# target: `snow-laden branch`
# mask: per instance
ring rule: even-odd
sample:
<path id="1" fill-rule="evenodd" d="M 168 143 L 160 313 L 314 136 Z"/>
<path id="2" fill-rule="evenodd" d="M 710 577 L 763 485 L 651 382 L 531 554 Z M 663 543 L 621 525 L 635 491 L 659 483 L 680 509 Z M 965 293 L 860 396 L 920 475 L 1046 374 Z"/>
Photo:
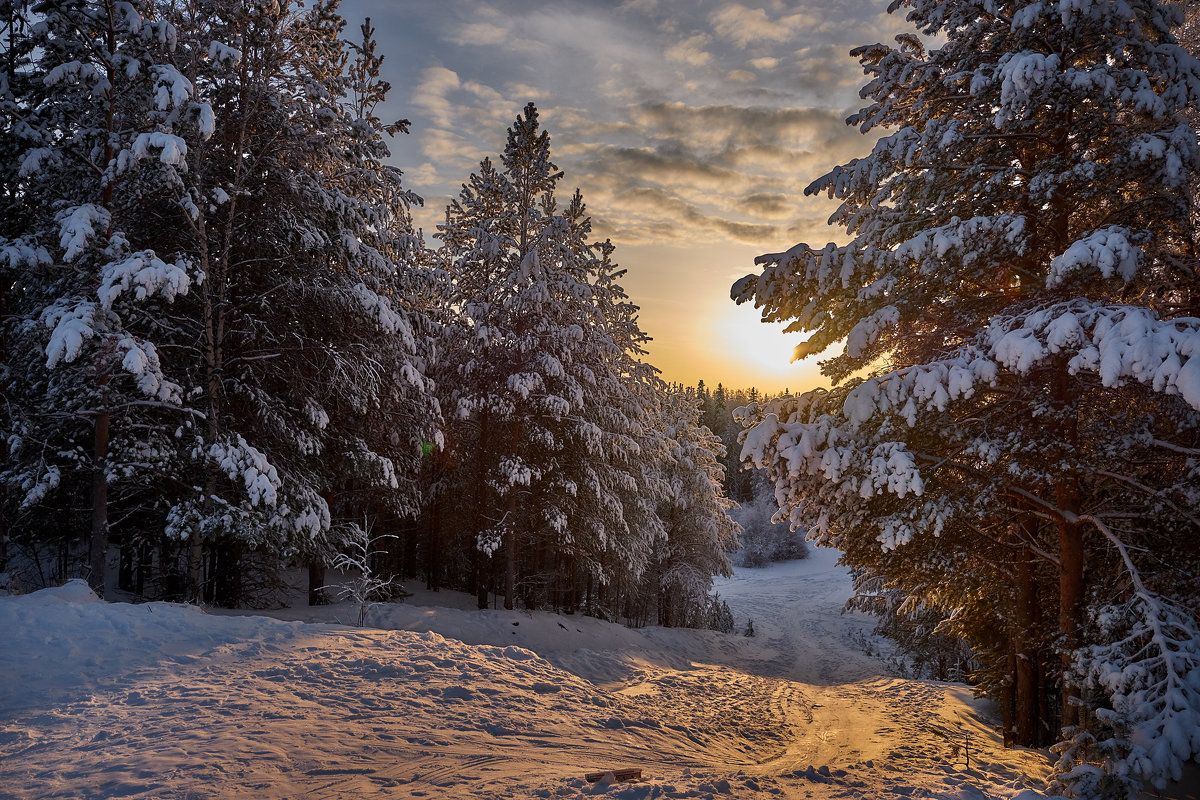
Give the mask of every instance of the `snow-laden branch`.
<path id="1" fill-rule="evenodd" d="M 1161 789 L 1180 778 L 1182 766 L 1200 752 L 1200 630 L 1190 615 L 1148 590 L 1130 555 L 1128 547 L 1111 528 L 1095 516 L 1083 515 L 1079 520 L 1092 524 L 1117 551 L 1133 588 L 1134 598 L 1123 607 L 1112 607 L 1101 613 L 1101 626 L 1118 630 L 1113 641 L 1088 647 L 1076 656 L 1088 679 L 1108 695 L 1112 709 L 1096 709 L 1097 716 L 1114 727 L 1113 737 L 1097 744 L 1106 757 L 1105 771 L 1124 781 L 1146 781 Z M 1090 764 L 1071 765 L 1072 769 L 1063 779 L 1085 779 L 1099 769 Z"/>
<path id="2" fill-rule="evenodd" d="M 1117 387 L 1131 379 L 1149 385 L 1154 391 L 1179 395 L 1191 406 L 1200 411 L 1200 318 L 1190 317 L 1162 320 L 1150 309 L 1136 306 L 1097 304 L 1081 299 L 1045 306 L 1023 314 L 994 317 L 976 342 L 949 358 L 909 367 L 869 379 L 848 393 L 842 411 L 853 428 L 878 414 L 898 414 L 912 426 L 921 411 L 945 411 L 948 401 L 970 398 L 981 385 L 995 386 L 1003 369 L 1021 376 L 1062 355 L 1068 355 L 1067 368 L 1070 374 L 1094 373 L 1105 387 Z"/>

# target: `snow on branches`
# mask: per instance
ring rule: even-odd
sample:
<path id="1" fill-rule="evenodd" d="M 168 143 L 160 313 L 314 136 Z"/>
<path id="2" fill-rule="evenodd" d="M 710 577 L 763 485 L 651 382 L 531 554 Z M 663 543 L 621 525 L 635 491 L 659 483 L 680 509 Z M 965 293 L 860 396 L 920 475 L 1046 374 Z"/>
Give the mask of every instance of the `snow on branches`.
<path id="1" fill-rule="evenodd" d="M 1009 654 L 1047 637 L 1020 611 L 998 613 L 977 598 L 1009 592 L 1058 600 L 1058 665 L 1045 648 L 1040 669 L 1063 679 L 1061 721 L 1068 727 L 1091 724 L 1077 718 L 1085 699 L 1071 654 L 1109 646 L 1125 683 L 1098 666 L 1083 668 L 1097 694 L 1130 733 L 1133 748 L 1083 756 L 1111 772 L 1157 782 L 1177 770 L 1166 751 L 1192 759 L 1200 743 L 1168 731 L 1190 718 L 1196 699 L 1158 680 L 1136 689 L 1139 670 L 1168 675 L 1163 647 L 1144 648 L 1101 626 L 1085 632 L 1088 582 L 1103 573 L 1127 587 L 1135 568 L 1083 533 L 1086 519 L 1121 518 L 1129 542 L 1149 553 L 1195 536 L 1200 499 L 1192 488 L 1200 427 L 1200 288 L 1189 181 L 1200 166 L 1198 138 L 1181 113 L 1200 104 L 1200 63 L 1174 41 L 1179 9 L 1160 3 L 1021 2 L 1006 4 L 960 0 L 893 2 L 920 31 L 943 42 L 929 50 L 912 35 L 854 50 L 869 78 L 860 94 L 869 104 L 847 121 L 863 129 L 888 128 L 866 156 L 834 168 L 806 188 L 842 201 L 829 221 L 844 228 L 850 242 L 817 248 L 803 243 L 756 260 L 759 271 L 733 284 L 732 297 L 761 307 L 763 318 L 809 335 L 794 351 L 798 358 L 845 346 L 821 366 L 837 387 L 742 409 L 744 459 L 769 471 L 784 520 L 811 525 L 810 536 L 843 549 L 850 564 L 877 572 L 908 592 L 931 596 L 948 563 L 999 563 L 989 585 L 976 575 L 954 577 L 973 586 L 957 595 L 976 618 L 993 620 L 975 631 L 977 647 L 991 649 L 996 688 L 1017 684 L 1002 675 Z M 1193 604 L 1196 588 L 1154 576 L 1115 600 L 1147 630 L 1172 628 L 1179 654 L 1197 649 L 1197 633 L 1166 609 Z M 1036 730 L 1061 720 L 1025 705 L 1025 744 L 1038 744 Z M 1053 584 L 1028 572 L 1018 593 L 1011 566 L 1036 560 L 1058 575 Z M 1005 625 L 1010 641 L 996 644 L 996 624 Z M 1026 680 L 1023 698 L 1042 690 Z M 1100 664 L 1101 649 L 1082 662 Z"/>
<path id="2" fill-rule="evenodd" d="M 1089 730 L 1076 731 L 1074 737 L 1056 748 L 1060 753 L 1060 780 L 1074 785 L 1075 792 L 1100 794 L 1107 779 L 1114 778 L 1123 786 L 1145 781 L 1160 790 L 1181 778 L 1183 765 L 1200 749 L 1200 628 L 1188 610 L 1148 590 L 1120 535 L 1098 517 L 1087 516 L 1082 518 L 1096 527 L 1119 554 L 1133 587 L 1133 595 L 1125 602 L 1103 606 L 1094 611 L 1094 622 L 1105 636 L 1104 641 L 1084 648 L 1076 657 L 1084 680 L 1107 696 L 1109 702 L 1093 711 L 1106 730 L 1102 739 Z M 1093 746 L 1109 759 L 1106 767 L 1097 766 L 1080 756 Z"/>
<path id="3" fill-rule="evenodd" d="M 1048 305 L 1023 314 L 994 317 L 976 343 L 953 357 L 889 372 L 868 379 L 848 393 L 842 411 L 852 427 L 877 414 L 898 414 L 911 427 L 916 425 L 918 413 L 946 410 L 948 402 L 973 396 L 980 383 L 995 387 L 1002 370 L 1019 375 L 1026 374 L 1061 354 L 1071 355 L 1066 365 L 1071 375 L 1093 374 L 1104 387 L 1118 387 L 1130 379 L 1150 385 L 1155 391 L 1180 395 L 1194 408 L 1200 411 L 1200 318 L 1159 319 L 1151 310 L 1140 307 L 1100 305 L 1080 298 L 1068 302 Z"/>

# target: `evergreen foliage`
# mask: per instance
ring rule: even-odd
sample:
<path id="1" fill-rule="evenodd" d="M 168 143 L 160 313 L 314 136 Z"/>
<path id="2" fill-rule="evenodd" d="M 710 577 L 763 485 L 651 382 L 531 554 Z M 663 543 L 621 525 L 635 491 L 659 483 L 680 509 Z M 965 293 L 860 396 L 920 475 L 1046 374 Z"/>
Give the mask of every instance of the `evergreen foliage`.
<path id="1" fill-rule="evenodd" d="M 375 115 L 388 90 L 369 19 L 350 40 L 335 4 L 74 0 L 57 4 L 5 3 L 0 113 L 4 115 L 0 236 L 5 460 L 0 475 L 0 573 L 12 551 L 37 585 L 84 573 L 103 591 L 111 543 L 120 549 L 117 584 L 137 595 L 233 605 L 271 602 L 283 569 L 308 563 L 311 602 L 325 601 L 325 564 L 362 573 L 350 592 L 361 609 L 389 582 L 374 576 L 425 577 L 428 588 L 460 587 L 525 605 L 674 625 L 708 625 L 713 574 L 727 574 L 737 529 L 725 513 L 719 440 L 702 427 L 695 402 L 670 391 L 644 359 L 646 342 L 608 241 L 595 241 L 581 193 L 557 200 L 558 171 L 532 103 L 515 120 L 497 164 L 486 159 L 448 210 L 438 252 L 427 248 L 408 211 L 416 201 L 388 160 L 387 137 L 408 130 Z"/>
<path id="2" fill-rule="evenodd" d="M 699 410 L 667 389 L 644 359 L 646 336 L 637 324 L 637 311 L 617 281 L 623 273 L 612 260 L 613 245 L 591 240 L 591 223 L 578 190 L 561 210 L 555 193 L 562 174 L 551 160 L 548 133 L 541 128 L 536 107 L 531 102 L 515 120 L 498 164 L 485 158 L 448 208 L 438 234 L 444 245 L 437 255 L 449 279 L 450 337 L 439 369 L 454 461 L 438 478 L 447 486 L 470 487 L 470 512 L 456 515 L 442 510 L 455 493 L 440 493 L 430 520 L 436 527 L 432 539 L 445 540 L 440 528 L 452 523 L 469 533 L 459 537 L 455 564 L 470 565 L 470 583 L 483 604 L 491 590 L 503 595 L 505 605 L 580 610 L 641 625 L 653 618 L 666 625 L 699 625 L 713 575 L 729 571 L 726 555 L 735 531 L 725 514 L 717 440 L 699 426 Z M 430 573 L 452 567 L 429 562 Z"/>
<path id="3" fill-rule="evenodd" d="M 383 125 L 370 111 L 386 92 L 367 25 L 362 43 L 346 43 L 335 5 L 319 3 L 310 9 L 210 0 L 181 4 L 81 2 L 38 6 L 45 24 L 16 26 L 6 109 L 24 139 L 6 164 L 15 200 L 32 209 L 4 231 L 3 258 L 11 284 L 4 331 L 19 345 L 6 350 L 6 396 L 15 397 L 3 479 L 12 538 L 36 554 L 54 524 L 70 538 L 84 503 L 92 505 L 92 580 L 103 589 L 108 530 L 160 584 L 142 591 L 233 604 L 246 599 L 244 554 L 269 555 L 277 566 L 307 553 L 319 557 L 338 547 L 337 510 L 345 505 L 410 516 L 420 503 L 415 467 L 439 420 L 426 375 L 429 323 L 419 305 L 423 277 L 399 171 L 385 165 L 385 135 L 403 127 Z M 14 14 L 28 19 L 31 7 L 19 3 Z"/>
<path id="4" fill-rule="evenodd" d="M 733 296 L 762 306 L 764 316 L 810 334 L 797 355 L 819 353 L 844 340 L 845 350 L 822 363 L 837 387 L 744 407 L 745 454 L 772 477 L 786 514 L 820 543 L 844 549 L 846 562 L 881 581 L 878 589 L 946 617 L 940 629 L 967 637 L 981 663 L 981 687 L 1001 700 L 1007 737 L 1023 745 L 1060 737 L 1062 786 L 1083 795 L 1132 792 L 1141 781 L 1161 787 L 1200 751 L 1200 672 L 1191 667 L 1197 654 L 1197 457 L 1200 453 L 1200 331 L 1192 181 L 1198 162 L 1196 134 L 1181 115 L 1200 101 L 1200 66 L 1172 37 L 1183 16 L 1176 7 L 1155 3 L 894 2 L 921 33 L 945 40 L 931 51 L 914 34 L 856 50 L 870 79 L 861 94 L 871 103 L 848 121 L 864 130 L 890 129 L 868 156 L 835 168 L 807 188 L 842 200 L 830 222 L 846 228 L 850 243 L 761 256 L 761 271 L 736 283 Z"/>

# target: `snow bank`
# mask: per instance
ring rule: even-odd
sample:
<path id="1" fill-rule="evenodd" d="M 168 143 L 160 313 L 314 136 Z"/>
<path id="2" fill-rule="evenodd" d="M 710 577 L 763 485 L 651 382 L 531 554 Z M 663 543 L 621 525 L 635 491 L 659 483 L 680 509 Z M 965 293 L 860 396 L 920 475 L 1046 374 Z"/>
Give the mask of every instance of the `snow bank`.
<path id="1" fill-rule="evenodd" d="M 95 692 L 120 686 L 149 667 L 189 664 L 221 647 L 252 640 L 278 642 L 294 638 L 303 626 L 262 617 L 229 619 L 207 615 L 194 606 L 166 603 L 110 604 L 100 601 L 83 580 L 73 580 L 64 585 L 20 596 L 0 598 L 0 631 L 4 631 L 4 647 L 0 649 L 0 674 L 7 678 L 0 682 L 0 717 L 21 709 L 40 708 L 55 702 L 89 699 Z"/>

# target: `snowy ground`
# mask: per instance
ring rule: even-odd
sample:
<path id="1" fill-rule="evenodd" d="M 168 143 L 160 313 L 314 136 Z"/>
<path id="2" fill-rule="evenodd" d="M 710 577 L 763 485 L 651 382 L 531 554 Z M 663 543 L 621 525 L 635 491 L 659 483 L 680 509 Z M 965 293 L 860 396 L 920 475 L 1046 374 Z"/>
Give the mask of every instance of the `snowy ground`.
<path id="1" fill-rule="evenodd" d="M 374 608 L 365 630 L 315 622 L 354 618 L 347 606 L 270 612 L 281 619 L 209 613 L 171 604 L 98 603 L 80 583 L 0 602 L 0 798 L 567 798 L 596 793 L 618 798 L 1010 798 L 1041 783 L 1048 765 L 1042 753 L 1003 750 L 989 720 L 965 687 L 881 676 L 882 665 L 855 646 L 849 634 L 871 628 L 863 617 L 839 614 L 850 582 L 830 551 L 818 551 L 808 560 L 741 571 L 718 587 L 740 622 L 753 618 L 756 637 L 652 628 L 636 631 L 578 616 L 470 610 L 470 597 L 420 592 L 406 602 Z M 584 772 L 639 766 L 647 781 L 590 786 Z M 971 765 L 948 736 L 970 742 Z"/>

